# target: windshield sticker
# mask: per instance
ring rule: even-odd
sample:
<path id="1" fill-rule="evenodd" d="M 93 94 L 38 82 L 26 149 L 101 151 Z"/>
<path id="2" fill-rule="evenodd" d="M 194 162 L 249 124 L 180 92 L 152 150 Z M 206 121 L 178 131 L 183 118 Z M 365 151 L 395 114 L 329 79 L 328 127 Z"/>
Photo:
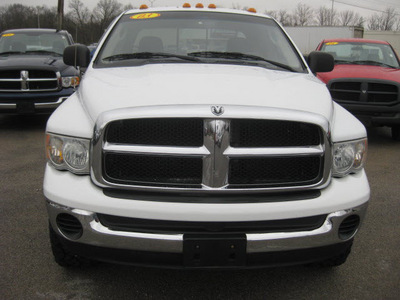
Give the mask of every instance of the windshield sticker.
<path id="1" fill-rule="evenodd" d="M 326 45 L 336 45 L 340 43 L 338 42 L 330 42 L 326 43 Z"/>
<path id="2" fill-rule="evenodd" d="M 134 15 L 129 18 L 133 19 L 144 19 L 155 18 L 160 16 L 160 14 L 156 13 L 144 13 L 140 14 Z"/>
<path id="3" fill-rule="evenodd" d="M 6 34 L 3 34 L 2 37 L 9 37 L 14 36 L 14 33 L 10 33 Z"/>

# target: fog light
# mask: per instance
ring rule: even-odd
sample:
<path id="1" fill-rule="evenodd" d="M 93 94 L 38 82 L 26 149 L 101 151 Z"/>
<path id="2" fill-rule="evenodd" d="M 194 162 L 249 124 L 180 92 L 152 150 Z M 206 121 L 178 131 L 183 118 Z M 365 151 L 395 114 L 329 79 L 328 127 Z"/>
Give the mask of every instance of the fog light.
<path id="1" fill-rule="evenodd" d="M 69 214 L 63 213 L 62 213 L 57 216 L 56 221 L 57 225 L 59 229 L 64 235 L 66 237 L 73 240 L 77 240 L 78 239 L 82 236 L 83 232 L 83 228 L 79 220 L 75 217 Z"/>
<path id="2" fill-rule="evenodd" d="M 359 227 L 360 223 L 360 217 L 357 215 L 351 215 L 343 220 L 339 227 L 339 238 L 343 240 L 346 240 L 354 236 L 354 235 Z"/>

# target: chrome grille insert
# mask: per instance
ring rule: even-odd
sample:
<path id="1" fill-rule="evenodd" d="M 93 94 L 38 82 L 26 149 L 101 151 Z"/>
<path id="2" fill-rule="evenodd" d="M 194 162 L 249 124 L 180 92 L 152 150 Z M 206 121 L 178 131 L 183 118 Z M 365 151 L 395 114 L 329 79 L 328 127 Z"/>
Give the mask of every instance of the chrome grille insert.
<path id="1" fill-rule="evenodd" d="M 33 92 L 56 91 L 61 89 L 62 85 L 60 72 L 56 71 L 48 70 L 26 69 L 28 70 L 0 70 L 0 92 Z"/>

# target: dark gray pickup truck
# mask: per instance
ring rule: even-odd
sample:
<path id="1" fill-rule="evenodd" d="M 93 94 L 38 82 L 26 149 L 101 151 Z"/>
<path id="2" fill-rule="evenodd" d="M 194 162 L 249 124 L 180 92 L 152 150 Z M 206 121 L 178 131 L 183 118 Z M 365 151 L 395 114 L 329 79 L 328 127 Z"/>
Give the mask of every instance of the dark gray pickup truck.
<path id="1" fill-rule="evenodd" d="M 74 43 L 72 37 L 67 31 L 62 30 L 58 31 L 54 29 L 15 29 L 5 31 L 0 34 L 0 113 L 28 114 L 37 113 L 50 113 L 56 108 L 68 97 L 74 92 L 74 88 L 79 84 L 78 72 L 74 67 L 68 66 L 63 63 L 62 55 L 65 47 Z"/>

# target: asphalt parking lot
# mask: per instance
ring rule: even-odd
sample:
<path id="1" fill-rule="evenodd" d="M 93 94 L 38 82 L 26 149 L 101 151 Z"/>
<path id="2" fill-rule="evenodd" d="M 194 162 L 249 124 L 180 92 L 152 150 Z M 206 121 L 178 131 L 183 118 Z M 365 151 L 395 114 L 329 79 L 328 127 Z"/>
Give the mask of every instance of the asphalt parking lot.
<path id="1" fill-rule="evenodd" d="M 332 269 L 323 269 L 302 266 L 240 271 L 187 271 L 140 268 L 107 264 L 102 264 L 86 269 L 62 269 L 53 260 L 48 239 L 47 219 L 42 188 L 43 173 L 45 164 L 44 147 L 44 133 L 47 116 L 0 116 L 0 234 L 0 299 L 399 299 L 400 291 L 400 142 L 391 141 L 389 129 L 383 128 L 369 129 L 369 148 L 367 169 L 372 195 L 366 220 L 355 241 L 352 253 L 345 265 Z"/>

